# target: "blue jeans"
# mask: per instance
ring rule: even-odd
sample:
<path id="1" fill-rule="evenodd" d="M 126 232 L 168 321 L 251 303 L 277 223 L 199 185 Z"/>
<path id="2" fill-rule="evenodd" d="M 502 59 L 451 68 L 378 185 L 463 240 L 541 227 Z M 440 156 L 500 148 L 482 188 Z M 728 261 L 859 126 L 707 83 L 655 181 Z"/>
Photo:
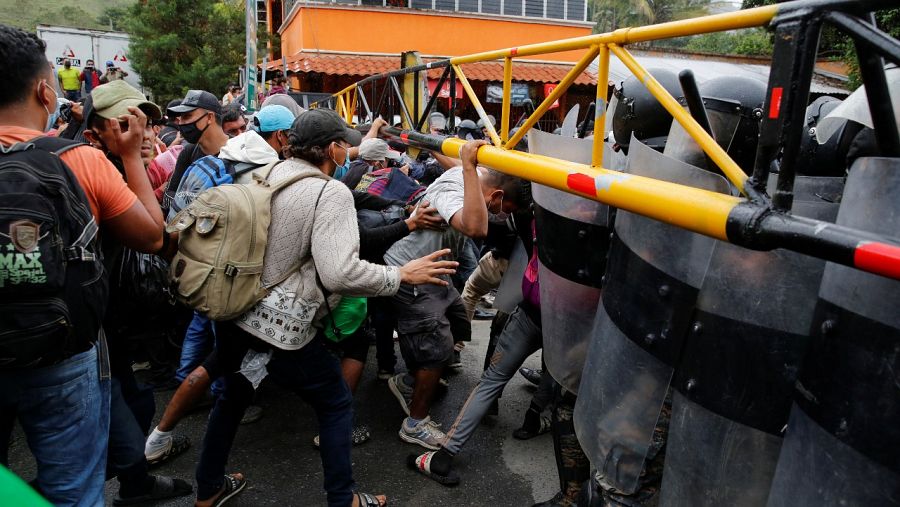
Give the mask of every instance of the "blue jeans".
<path id="1" fill-rule="evenodd" d="M 542 331 L 540 326 L 533 322 L 521 308 L 517 308 L 510 316 L 500 336 L 488 367 L 464 404 L 453 424 L 447 432 L 447 440 L 442 446 L 453 454 L 458 454 L 472 435 L 493 402 L 499 398 L 504 388 L 529 356 L 542 347 Z M 546 406 L 553 393 L 547 387 L 535 393 L 535 402 L 542 407 Z"/>
<path id="2" fill-rule="evenodd" d="M 352 396 L 342 376 L 339 360 L 316 338 L 299 350 L 287 351 L 276 348 L 267 369 L 271 378 L 293 391 L 313 407 L 317 415 L 319 425 L 321 457 L 324 475 L 324 487 L 327 493 L 328 505 L 332 507 L 346 507 L 352 504 L 352 492 L 355 486 L 352 475 L 351 454 L 352 410 Z M 218 358 L 225 381 L 225 392 L 219 397 L 210 415 L 196 472 L 197 498 L 202 501 L 215 495 L 222 486 L 225 467 L 241 418 L 252 400 L 254 391 L 251 383 L 238 372 L 244 357 L 250 348 L 262 351 L 274 348 L 241 330 L 228 321 L 216 324 L 219 341 Z"/>
<path id="3" fill-rule="evenodd" d="M 144 493 L 148 471 L 148 466 L 144 453 L 144 445 L 147 438 L 123 395 L 121 381 L 117 378 L 113 377 L 111 381 L 110 412 L 110 420 L 107 473 L 108 477 L 117 477 L 120 483 L 120 496 L 124 497 Z"/>
<path id="4" fill-rule="evenodd" d="M 99 372 L 97 346 L 55 365 L 29 370 L 0 372 L 0 447 L 4 465 L 7 460 L 7 448 L 13 420 L 17 418 L 25 433 L 29 447 L 37 462 L 38 474 L 36 484 L 42 494 L 56 506 L 102 506 L 109 424 L 109 378 L 101 379 Z"/>
<path id="5" fill-rule="evenodd" d="M 180 362 L 174 378 L 179 382 L 183 382 L 191 372 L 203 363 L 206 358 L 212 351 L 215 343 L 212 322 L 201 314 L 195 312 L 193 318 L 186 331 L 182 347 Z M 214 379 L 211 390 L 217 397 L 224 389 L 224 382 L 220 379 Z"/>

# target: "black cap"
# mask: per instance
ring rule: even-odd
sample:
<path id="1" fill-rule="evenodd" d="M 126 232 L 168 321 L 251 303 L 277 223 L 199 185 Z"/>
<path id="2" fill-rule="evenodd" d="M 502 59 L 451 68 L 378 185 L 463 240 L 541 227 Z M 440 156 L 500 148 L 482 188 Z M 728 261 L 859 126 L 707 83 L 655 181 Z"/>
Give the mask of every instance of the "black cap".
<path id="1" fill-rule="evenodd" d="M 299 115 L 292 125 L 292 131 L 299 139 L 300 144 L 308 146 L 324 146 L 333 141 L 343 140 L 354 146 L 359 146 L 363 135 L 358 131 L 349 127 L 346 123 L 335 111 L 328 109 L 312 109 Z"/>
<path id="2" fill-rule="evenodd" d="M 201 90 L 189 90 L 179 106 L 171 107 L 167 109 L 178 114 L 186 113 L 199 108 L 219 114 L 221 114 L 221 107 L 217 98 L 209 92 Z"/>

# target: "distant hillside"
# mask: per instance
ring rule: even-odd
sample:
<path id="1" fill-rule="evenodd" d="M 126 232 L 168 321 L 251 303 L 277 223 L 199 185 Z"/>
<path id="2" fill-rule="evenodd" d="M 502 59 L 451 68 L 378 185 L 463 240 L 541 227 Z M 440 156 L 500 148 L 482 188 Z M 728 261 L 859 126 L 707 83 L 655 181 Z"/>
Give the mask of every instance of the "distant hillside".
<path id="1" fill-rule="evenodd" d="M 32 0 L 28 1 L 14 0 L 0 0 L 0 23 L 22 28 L 33 32 L 37 24 L 58 25 L 92 29 L 110 29 L 109 20 L 102 20 L 98 19 L 109 9 L 124 8 L 132 4 L 135 0 Z"/>

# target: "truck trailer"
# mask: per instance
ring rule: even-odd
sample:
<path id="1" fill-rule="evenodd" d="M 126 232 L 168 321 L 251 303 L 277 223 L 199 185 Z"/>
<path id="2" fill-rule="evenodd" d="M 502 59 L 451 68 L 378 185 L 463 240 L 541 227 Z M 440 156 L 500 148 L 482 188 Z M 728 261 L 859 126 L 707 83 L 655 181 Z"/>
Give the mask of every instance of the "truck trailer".
<path id="1" fill-rule="evenodd" d="M 46 55 L 56 70 L 62 68 L 63 62 L 67 57 L 74 68 L 83 69 L 85 62 L 92 59 L 95 63 L 96 68 L 102 72 L 106 70 L 106 62 L 110 61 L 129 74 L 124 80 L 143 92 L 139 76 L 132 67 L 128 54 L 129 35 L 123 32 L 92 30 L 59 26 L 37 25 L 37 35 L 47 44 Z"/>

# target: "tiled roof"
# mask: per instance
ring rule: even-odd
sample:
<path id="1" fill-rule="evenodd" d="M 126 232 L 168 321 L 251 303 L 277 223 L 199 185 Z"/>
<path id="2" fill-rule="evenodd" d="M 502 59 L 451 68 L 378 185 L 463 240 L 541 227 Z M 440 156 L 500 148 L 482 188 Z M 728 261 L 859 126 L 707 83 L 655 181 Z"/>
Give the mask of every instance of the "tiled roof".
<path id="1" fill-rule="evenodd" d="M 314 72 L 324 74 L 349 76 L 361 79 L 373 75 L 400 69 L 400 56 L 380 56 L 301 52 L 287 58 L 287 67 L 289 72 Z M 538 63 L 519 61 L 513 61 L 513 80 L 520 82 L 549 83 L 558 83 L 573 66 L 566 64 Z M 470 81 L 503 81 L 503 64 L 499 62 L 480 62 L 462 65 L 462 70 Z M 596 85 L 596 76 L 588 72 L 583 72 L 574 83 L 580 85 Z M 268 63 L 267 70 L 275 70 L 283 68 L 281 59 Z M 429 77 L 435 79 L 440 77 L 443 69 L 433 69 L 428 72 Z M 426 59 L 426 61 L 435 61 L 435 59 Z"/>

